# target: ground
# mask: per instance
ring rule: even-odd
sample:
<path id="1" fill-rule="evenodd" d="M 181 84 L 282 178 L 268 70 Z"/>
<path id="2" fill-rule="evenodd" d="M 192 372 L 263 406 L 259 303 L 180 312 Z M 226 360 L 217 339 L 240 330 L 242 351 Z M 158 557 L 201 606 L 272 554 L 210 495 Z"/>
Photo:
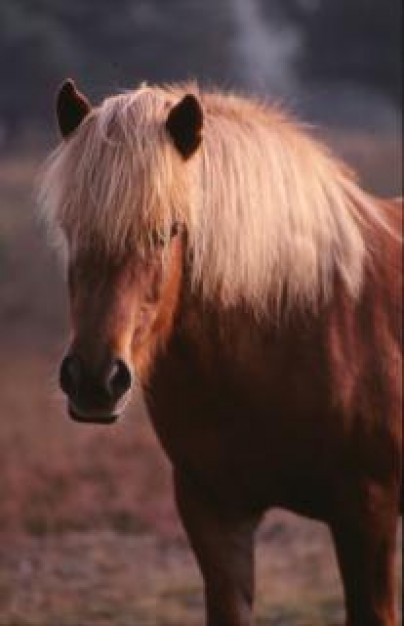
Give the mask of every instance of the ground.
<path id="1" fill-rule="evenodd" d="M 0 626 L 202 626 L 203 607 L 201 579 L 175 512 L 170 485 L 170 468 L 156 440 L 141 402 L 134 405 L 122 421 L 108 428 L 75 424 L 67 418 L 55 374 L 67 333 L 65 284 L 60 267 L 45 242 L 43 227 L 34 216 L 33 182 L 40 157 L 25 155 L 0 160 L 0 617 Z M 342 592 L 328 531 L 323 525 L 276 510 L 265 519 L 257 538 L 257 626 L 341 626 L 343 622 Z M 378 190 L 398 193 L 397 144 L 388 139 L 375 143 L 371 137 L 334 138 L 342 152 L 349 155 Z M 397 549 L 397 570 L 401 566 Z"/>

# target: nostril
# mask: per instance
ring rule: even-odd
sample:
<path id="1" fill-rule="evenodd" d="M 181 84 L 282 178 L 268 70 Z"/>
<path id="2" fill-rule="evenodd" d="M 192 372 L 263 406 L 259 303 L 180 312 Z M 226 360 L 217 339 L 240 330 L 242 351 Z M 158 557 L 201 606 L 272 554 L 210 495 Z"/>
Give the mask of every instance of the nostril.
<path id="1" fill-rule="evenodd" d="M 112 364 L 111 368 L 106 381 L 106 386 L 111 396 L 114 400 L 118 400 L 131 386 L 131 374 L 127 365 L 120 359 L 115 359 Z"/>
<path id="2" fill-rule="evenodd" d="M 77 395 L 77 391 L 79 386 L 81 373 L 81 367 L 80 360 L 76 356 L 68 355 L 63 360 L 60 368 L 59 377 L 59 383 L 62 390 L 67 396 L 71 397 Z"/>

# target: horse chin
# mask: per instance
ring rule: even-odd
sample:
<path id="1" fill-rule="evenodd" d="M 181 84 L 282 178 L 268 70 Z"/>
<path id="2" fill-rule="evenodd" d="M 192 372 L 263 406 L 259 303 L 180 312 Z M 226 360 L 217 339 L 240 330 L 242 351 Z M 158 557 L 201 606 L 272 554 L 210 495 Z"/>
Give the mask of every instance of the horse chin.
<path id="1" fill-rule="evenodd" d="M 116 422 L 120 416 L 120 413 L 91 413 L 87 412 L 83 413 L 79 411 L 74 407 L 73 408 L 69 403 L 68 407 L 68 411 L 69 415 L 73 421 L 81 423 L 89 424 L 108 425 L 112 424 Z"/>

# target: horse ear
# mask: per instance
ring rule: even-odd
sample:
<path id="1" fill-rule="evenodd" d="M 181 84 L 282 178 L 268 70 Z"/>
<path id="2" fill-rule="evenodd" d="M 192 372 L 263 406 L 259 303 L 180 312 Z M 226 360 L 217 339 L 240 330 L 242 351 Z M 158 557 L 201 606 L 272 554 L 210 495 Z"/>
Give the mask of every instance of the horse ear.
<path id="1" fill-rule="evenodd" d="M 82 121 L 91 110 L 91 106 L 87 98 L 77 90 L 72 79 L 67 79 L 61 86 L 57 95 L 56 106 L 57 119 L 62 136 L 66 138 L 80 125 Z"/>
<path id="2" fill-rule="evenodd" d="M 203 115 L 201 106 L 197 98 L 191 94 L 187 94 L 178 104 L 173 107 L 169 113 L 166 123 L 166 127 L 175 146 L 185 159 L 189 158 L 197 149 L 202 139 L 201 132 L 203 124 Z"/>

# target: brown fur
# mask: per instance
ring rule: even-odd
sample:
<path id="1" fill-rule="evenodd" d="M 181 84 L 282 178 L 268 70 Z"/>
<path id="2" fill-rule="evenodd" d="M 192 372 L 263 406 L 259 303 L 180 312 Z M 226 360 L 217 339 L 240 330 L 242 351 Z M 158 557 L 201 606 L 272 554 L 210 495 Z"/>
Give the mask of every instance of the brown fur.
<path id="1" fill-rule="evenodd" d="M 401 488 L 401 248 L 399 238 L 400 211 L 395 203 L 372 199 L 331 166 L 324 169 L 323 154 L 315 152 L 321 162 L 316 174 L 336 176 L 331 185 L 335 196 L 320 195 L 331 204 L 315 210 L 332 212 L 346 198 L 340 223 L 322 216 L 323 232 L 315 232 L 312 217 L 303 214 L 308 208 L 308 201 L 299 197 L 301 224 L 283 224 L 306 235 L 311 232 L 316 243 L 286 236 L 283 241 L 298 247 L 282 257 L 285 264 L 279 283 L 257 284 L 242 297 L 232 297 L 219 282 L 195 282 L 193 246 L 195 235 L 189 207 L 180 211 L 186 228 L 165 239 L 161 247 L 143 242 L 139 248 L 129 239 L 125 252 L 110 248 L 98 231 L 107 225 L 101 221 L 92 231 L 91 246 L 85 230 L 75 229 L 71 213 L 58 214 L 69 243 L 73 337 L 72 349 L 95 373 L 107 354 L 124 359 L 146 391 L 146 400 L 154 427 L 173 465 L 177 506 L 204 576 L 208 626 L 249 626 L 254 590 L 253 561 L 253 533 L 264 511 L 277 505 L 325 521 L 332 531 L 344 585 L 349 626 L 396 626 L 393 566 L 395 535 Z M 326 286 L 318 275 L 310 277 L 295 272 L 293 281 L 300 277 L 309 300 L 283 271 L 293 272 L 291 259 L 304 260 L 301 245 L 308 252 L 327 256 Z M 247 278 L 253 251 L 249 246 L 239 252 L 245 256 Z M 341 227 L 338 254 L 334 258 L 330 250 L 338 239 L 332 228 Z M 235 266 L 232 296 L 240 295 L 242 280 L 237 281 Z M 189 167 L 172 153 L 173 169 Z M 217 229 L 216 246 L 228 235 Z M 267 246 L 272 246 L 272 231 L 266 230 Z M 171 219 L 178 216 L 171 206 L 165 208 Z M 304 193 L 303 181 L 291 189 Z M 178 182 L 179 188 L 190 191 L 185 181 Z M 230 99 L 228 119 L 235 115 Z M 273 299 L 267 290 L 280 288 Z M 301 150 L 308 145 L 294 137 Z M 248 228 L 237 236 L 249 238 Z M 207 272 L 218 270 L 208 263 Z M 198 167 L 197 152 L 192 167 Z"/>

